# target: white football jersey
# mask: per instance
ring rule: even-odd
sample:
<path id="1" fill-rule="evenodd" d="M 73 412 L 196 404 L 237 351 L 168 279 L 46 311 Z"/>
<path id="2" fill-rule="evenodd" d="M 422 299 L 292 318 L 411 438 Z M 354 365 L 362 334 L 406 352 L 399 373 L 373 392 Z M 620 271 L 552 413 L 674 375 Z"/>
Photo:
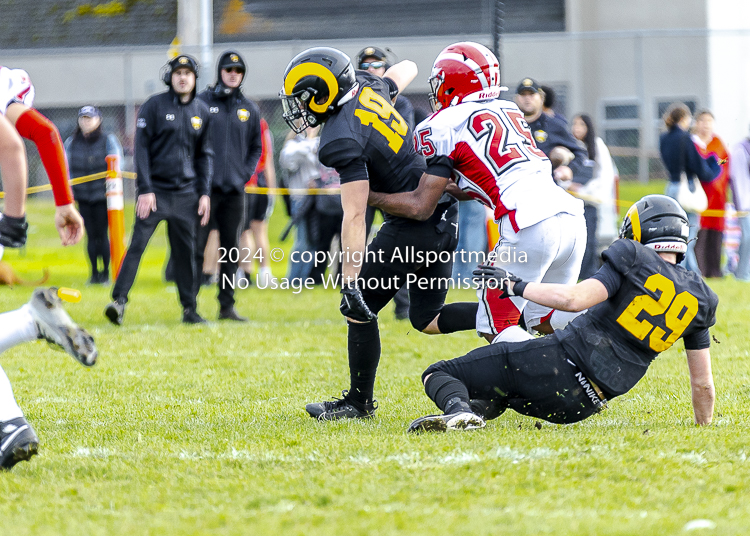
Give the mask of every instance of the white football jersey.
<path id="1" fill-rule="evenodd" d="M 0 65 L 0 113 L 5 115 L 8 105 L 12 102 L 18 102 L 30 107 L 32 107 L 35 93 L 34 87 L 27 72 L 21 69 L 11 69 Z"/>
<path id="2" fill-rule="evenodd" d="M 583 215 L 583 203 L 555 184 L 549 159 L 537 146 L 522 113 L 515 103 L 504 100 L 488 100 L 479 102 L 466 102 L 440 110 L 419 124 L 415 130 L 415 141 L 417 148 L 429 162 L 432 157 L 448 156 L 453 162 L 453 179 L 465 193 L 493 209 L 496 222 L 508 213 L 515 228 L 523 229 L 559 213 Z"/>

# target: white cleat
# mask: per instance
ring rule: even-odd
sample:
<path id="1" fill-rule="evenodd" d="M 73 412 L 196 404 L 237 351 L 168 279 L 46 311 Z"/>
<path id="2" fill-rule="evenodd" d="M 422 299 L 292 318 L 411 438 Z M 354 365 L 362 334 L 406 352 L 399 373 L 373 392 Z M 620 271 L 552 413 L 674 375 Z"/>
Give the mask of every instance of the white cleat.
<path id="1" fill-rule="evenodd" d="M 93 366 L 96 362 L 98 354 L 93 337 L 84 329 L 78 326 L 63 309 L 61 301 L 57 294 L 57 288 L 52 287 L 48 289 L 35 289 L 29 302 L 30 312 L 36 324 L 39 334 L 39 338 L 47 341 L 51 344 L 60 347 L 85 366 Z"/>
<path id="2" fill-rule="evenodd" d="M 413 421 L 409 426 L 407 431 L 410 433 L 433 432 L 441 432 L 461 430 L 471 430 L 484 428 L 486 423 L 480 416 L 469 412 L 461 412 L 452 414 L 436 415 L 421 417 Z"/>

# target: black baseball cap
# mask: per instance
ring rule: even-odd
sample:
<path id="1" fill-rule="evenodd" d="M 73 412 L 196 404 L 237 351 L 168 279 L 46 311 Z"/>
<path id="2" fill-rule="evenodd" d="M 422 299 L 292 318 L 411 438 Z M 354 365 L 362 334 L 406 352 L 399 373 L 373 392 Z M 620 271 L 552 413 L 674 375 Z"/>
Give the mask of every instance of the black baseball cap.
<path id="1" fill-rule="evenodd" d="M 92 105 L 86 105 L 81 108 L 78 113 L 78 117 L 101 117 L 101 113 L 97 107 Z"/>
<path id="2" fill-rule="evenodd" d="M 518 85 L 516 90 L 516 94 L 519 94 L 524 91 L 531 91 L 536 93 L 540 91 L 541 86 L 538 82 L 531 78 L 524 78 Z"/>
<path id="3" fill-rule="evenodd" d="M 186 68 L 193 72 L 196 76 L 197 79 L 198 75 L 198 64 L 196 59 L 189 55 L 185 54 L 181 54 L 169 61 L 169 69 L 170 75 L 174 73 L 177 69 L 182 68 Z"/>
<path id="4" fill-rule="evenodd" d="M 222 69 L 237 68 L 241 69 L 243 73 L 246 72 L 246 68 L 245 63 L 243 59 L 237 52 L 231 51 L 227 51 L 222 54 L 219 60 L 218 65 L 220 70 Z"/>
<path id="5" fill-rule="evenodd" d="M 357 68 L 362 63 L 365 58 L 372 57 L 385 62 L 388 63 L 388 59 L 385 51 L 377 47 L 370 46 L 363 49 L 357 54 Z"/>

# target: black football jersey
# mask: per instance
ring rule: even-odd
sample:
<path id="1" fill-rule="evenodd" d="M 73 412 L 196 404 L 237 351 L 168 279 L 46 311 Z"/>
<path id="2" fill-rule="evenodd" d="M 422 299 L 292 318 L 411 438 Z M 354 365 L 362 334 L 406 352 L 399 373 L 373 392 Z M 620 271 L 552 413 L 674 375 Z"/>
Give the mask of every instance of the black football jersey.
<path id="1" fill-rule="evenodd" d="M 714 324 L 718 298 L 697 273 L 665 261 L 653 250 L 633 240 L 621 239 L 614 242 L 602 255 L 606 269 L 613 269 L 620 278 L 619 288 L 613 289 L 608 288 L 609 298 L 575 319 L 563 330 L 556 333 L 567 352 L 588 378 L 596 383 L 611 396 L 618 396 L 628 391 L 642 378 L 651 362 L 659 353 L 668 349 L 680 338 L 685 339 L 686 348 L 696 349 L 707 348 L 710 343 L 708 328 Z"/>
<path id="2" fill-rule="evenodd" d="M 424 159 L 415 149 L 412 130 L 405 119 L 397 112 L 390 100 L 390 87 L 384 79 L 364 71 L 356 71 L 356 78 L 360 86 L 355 96 L 343 105 L 340 110 L 326 120 L 321 133 L 318 155 L 322 164 L 336 169 L 344 183 L 360 180 L 368 180 L 373 191 L 388 193 L 397 193 L 415 190 L 426 167 Z"/>

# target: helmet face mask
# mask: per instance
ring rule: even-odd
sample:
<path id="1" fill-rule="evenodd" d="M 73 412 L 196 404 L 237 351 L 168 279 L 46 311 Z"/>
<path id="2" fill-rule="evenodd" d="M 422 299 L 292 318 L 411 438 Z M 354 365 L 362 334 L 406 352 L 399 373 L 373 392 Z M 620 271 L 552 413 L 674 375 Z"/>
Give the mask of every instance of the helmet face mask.
<path id="1" fill-rule="evenodd" d="M 289 64 L 285 72 L 283 86 L 279 94 L 282 104 L 284 119 L 293 131 L 300 133 L 310 126 L 317 126 L 325 122 L 328 117 L 337 111 L 337 107 L 346 102 L 356 93 L 357 86 L 354 69 L 349 58 L 343 52 L 327 47 L 316 47 L 305 51 L 294 58 Z"/>
<path id="2" fill-rule="evenodd" d="M 445 79 L 444 75 L 441 70 L 440 72 L 430 77 L 428 81 L 430 88 L 428 96 L 429 96 L 429 101 L 433 112 L 439 111 L 443 106 L 441 102 L 438 98 L 440 91 Z"/>

